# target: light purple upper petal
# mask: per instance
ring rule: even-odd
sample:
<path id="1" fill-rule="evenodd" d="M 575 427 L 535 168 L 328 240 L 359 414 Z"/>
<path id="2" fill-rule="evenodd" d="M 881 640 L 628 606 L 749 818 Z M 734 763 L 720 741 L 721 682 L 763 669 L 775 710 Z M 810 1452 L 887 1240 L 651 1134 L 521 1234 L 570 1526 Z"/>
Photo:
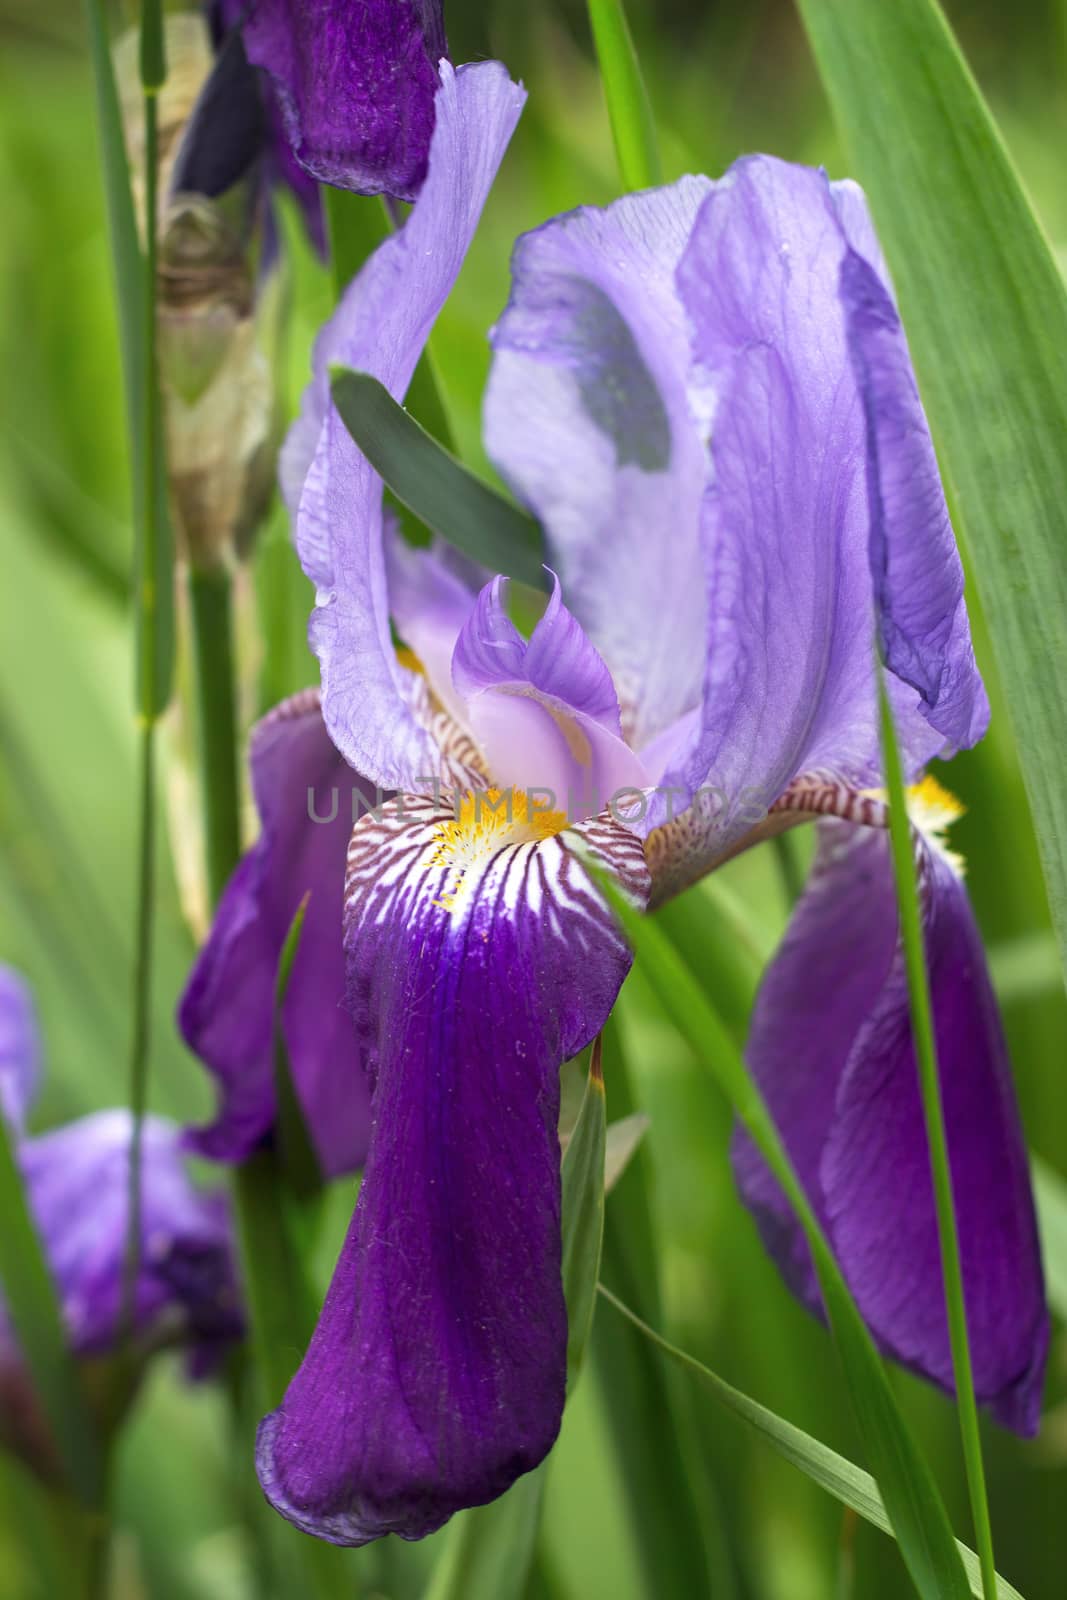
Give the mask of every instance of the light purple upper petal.
<path id="1" fill-rule="evenodd" d="M 762 156 L 738 162 L 705 200 L 676 277 L 693 333 L 691 403 L 708 424 L 708 476 L 702 512 L 709 620 L 700 730 L 667 778 L 693 788 L 704 782 L 765 808 L 803 771 L 830 771 L 859 786 L 874 780 L 880 763 L 872 657 L 876 599 L 892 640 L 890 693 L 909 768 L 981 731 L 985 705 L 967 637 L 959 565 L 902 334 L 884 290 L 874 318 L 872 292 L 860 303 L 854 279 L 877 286 L 877 248 L 861 196 L 852 184 L 833 191 L 822 173 Z M 848 266 L 846 229 L 876 260 L 872 267 Z M 883 571 L 876 590 L 871 575 L 872 549 Z M 709 842 L 709 856 L 732 842 L 726 835 Z"/>
<path id="2" fill-rule="evenodd" d="M 39 1040 L 35 1010 L 28 986 L 16 972 L 5 966 L 0 966 L 0 1112 L 16 1134 L 21 1133 L 25 1119 L 35 1097 L 39 1079 Z"/>
<path id="3" fill-rule="evenodd" d="M 276 1112 L 272 1035 L 275 982 L 282 946 L 302 897 L 311 891 L 283 1013 L 283 1025 L 295 1086 L 320 1164 L 327 1177 L 354 1170 L 364 1163 L 369 1136 L 369 1091 L 351 1023 L 344 1006 L 342 911 L 345 856 L 354 818 L 374 796 L 338 754 L 325 731 L 316 692 L 307 692 L 281 704 L 253 730 L 250 752 L 253 785 L 262 826 L 260 838 L 238 866 L 225 891 L 208 940 L 197 959 L 180 1004 L 179 1021 L 184 1038 L 218 1080 L 221 1104 L 214 1123 L 187 1136 L 191 1147 L 216 1160 L 240 1162 L 273 1131 Z"/>
<path id="4" fill-rule="evenodd" d="M 757 998 L 747 1056 L 804 1185 L 824 1224 L 858 1305 L 882 1349 L 945 1388 L 953 1387 L 929 1162 L 910 1023 L 887 834 L 834 822 L 821 823 L 817 866 Z M 924 915 L 936 1035 L 960 1240 L 976 1393 L 1004 1425 L 1032 1434 L 1038 1423 L 1048 1328 L 1029 1169 L 1000 1022 L 965 887 L 948 860 L 929 847 L 924 853 Z M 773 1178 L 747 1137 L 735 1145 L 735 1167 L 743 1197 L 756 1214 L 764 1239 L 793 1289 L 816 1309 L 819 1295 L 802 1233 Z"/>
<path id="5" fill-rule="evenodd" d="M 311 1346 L 281 1405 L 261 1426 L 257 1456 L 261 1484 L 272 1503 L 300 1528 L 334 1542 L 357 1545 L 391 1531 L 415 1539 L 436 1529 L 458 1509 L 492 1499 L 542 1459 L 556 1438 L 565 1394 L 566 1321 L 560 1274 L 559 1066 L 594 1036 L 610 1011 L 630 959 L 610 917 L 562 834 L 539 843 L 501 843 L 461 873 L 441 852 L 441 813 L 424 800 L 404 796 L 406 816 L 362 821 L 353 836 L 346 896 L 350 1002 L 374 1066 L 374 1135 L 358 1205 Z M 640 842 L 616 825 L 599 820 L 579 830 L 639 901 L 648 893 Z"/>
<path id="6" fill-rule="evenodd" d="M 495 355 L 484 407 L 487 451 L 508 481 L 545 526 L 552 561 L 576 616 L 612 671 L 628 738 L 638 751 L 699 701 L 705 641 L 705 583 L 698 537 L 699 507 L 705 471 L 700 435 L 688 403 L 689 336 L 673 276 L 710 183 L 704 178 L 687 178 L 670 187 L 624 198 L 604 210 L 582 208 L 522 237 L 514 249 L 512 297 L 492 336 Z"/>
<path id="7" fill-rule="evenodd" d="M 847 317 L 849 347 L 867 424 L 867 481 L 870 504 L 871 561 L 884 658 L 890 671 L 920 694 L 925 718 L 945 739 L 942 754 L 977 743 L 986 730 L 990 711 L 975 661 L 963 592 L 963 575 L 926 419 L 918 392 L 904 333 L 889 291 L 875 267 L 853 248 L 846 252 L 841 267 L 841 293 Z"/>
<path id="8" fill-rule="evenodd" d="M 282 480 L 291 508 L 297 498 L 296 541 L 303 568 L 319 589 L 309 637 L 321 664 L 324 718 L 333 740 L 355 769 L 385 787 L 414 789 L 437 766 L 433 739 L 414 713 L 414 675 L 398 665 L 391 640 L 382 538 L 382 484 L 329 403 L 328 367 L 333 361 L 373 373 L 398 400 L 403 397 L 432 325 L 458 273 L 496 171 L 521 110 L 524 94 L 499 63 L 490 62 L 453 70 L 443 63 L 428 175 L 417 203 L 402 229 L 379 248 L 355 280 L 316 343 L 313 379 L 283 453 Z"/>
<path id="9" fill-rule="evenodd" d="M 242 27 L 249 59 L 269 74 L 293 153 L 304 169 L 319 181 L 366 194 L 388 193 L 404 200 L 414 199 L 425 177 L 432 132 L 438 62 L 446 53 L 442 0 L 252 0 L 248 6 L 227 8 L 248 15 Z"/>
<path id="10" fill-rule="evenodd" d="M 122 1299 L 127 1233 L 131 1116 L 125 1109 L 100 1112 L 23 1142 L 19 1154 L 30 1206 L 57 1286 L 72 1347 L 79 1354 L 101 1354 L 114 1347 Z M 222 1197 L 197 1191 L 184 1170 L 177 1128 L 162 1119 L 149 1116 L 144 1125 L 142 1193 L 142 1258 L 134 1304 L 136 1330 L 144 1341 L 171 1337 L 212 1348 L 241 1334 L 242 1322 L 228 1216 Z"/>
<path id="11" fill-rule="evenodd" d="M 555 797 L 545 808 L 564 810 L 573 818 L 596 814 L 619 790 L 643 788 L 647 780 L 641 763 L 621 737 L 619 704 L 608 668 L 562 601 L 558 578 L 544 613 L 527 643 L 509 619 L 504 602 L 507 580 L 499 576 L 484 587 L 457 640 L 452 664 L 453 684 L 465 707 L 466 719 L 481 745 L 492 780 L 500 786 L 549 792 Z"/>

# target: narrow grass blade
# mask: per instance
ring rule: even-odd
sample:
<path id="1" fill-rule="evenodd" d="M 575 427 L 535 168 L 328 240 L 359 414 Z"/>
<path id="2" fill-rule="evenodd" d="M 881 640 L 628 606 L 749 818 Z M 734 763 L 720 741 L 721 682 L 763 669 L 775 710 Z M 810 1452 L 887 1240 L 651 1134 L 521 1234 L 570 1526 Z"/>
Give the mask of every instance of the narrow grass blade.
<path id="1" fill-rule="evenodd" d="M 140 715 L 154 718 L 169 700 L 174 655 L 173 558 L 162 459 L 162 428 L 155 375 L 155 227 L 146 227 L 147 255 L 140 247 L 120 110 L 103 0 L 86 0 L 87 29 L 96 100 L 98 132 L 110 241 L 127 423 L 136 547 L 135 597 L 138 622 L 137 671 L 137 707 Z M 146 219 L 154 217 L 156 180 L 156 97 L 154 89 L 145 95 Z M 144 7 L 143 23 L 149 30 L 147 67 L 162 82 L 162 35 L 158 3 Z"/>
<path id="2" fill-rule="evenodd" d="M 608 1195 L 623 1176 L 631 1161 L 635 1157 L 649 1126 L 649 1118 L 645 1113 L 635 1112 L 612 1122 L 607 1125 L 604 1170 L 604 1194 Z"/>
<path id="3" fill-rule="evenodd" d="M 577 1378 L 592 1322 L 603 1240 L 606 1142 L 606 1109 L 602 1062 L 602 1041 L 599 1035 L 593 1045 L 586 1087 L 578 1117 L 562 1163 L 562 1197 L 563 1241 L 562 1273 L 568 1324 L 567 1366 L 569 1391 Z"/>
<path id="4" fill-rule="evenodd" d="M 54 1285 L 27 1202 L 11 1134 L 0 1115 L 0 1267 L 4 1305 L 72 1488 L 87 1509 L 103 1508 L 105 1493 L 105 1463 L 85 1399 L 77 1367 L 69 1348 Z"/>
<path id="5" fill-rule="evenodd" d="M 1039 1222 L 1048 1297 L 1051 1308 L 1062 1320 L 1067 1321 L 1067 1182 L 1044 1161 L 1035 1157 L 1031 1166 Z"/>
<path id="6" fill-rule="evenodd" d="M 630 190 L 650 187 L 661 182 L 661 169 L 654 120 L 638 58 L 629 29 L 622 0 L 588 0 L 588 13 L 606 98 L 617 159 L 624 186 Z"/>
<path id="7" fill-rule="evenodd" d="M 890 807 L 890 838 L 908 986 L 910 1011 L 932 1174 L 945 1299 L 966 1475 L 987 1600 L 995 1595 L 995 1567 L 968 1333 L 959 1241 L 942 1099 L 912 831 L 908 816 L 903 769 L 883 672 L 878 672 L 882 752 Z"/>
<path id="8" fill-rule="evenodd" d="M 396 497 L 427 526 L 478 562 L 537 588 L 546 588 L 541 531 L 537 522 L 471 474 L 394 401 L 383 385 L 369 374 L 334 367 L 331 374 L 333 399 L 349 433 Z"/>
<path id="9" fill-rule="evenodd" d="M 1062 762 L 1067 743 L 1067 699 L 1061 688 L 1067 657 L 1067 547 L 1062 512 L 1067 502 L 1067 290 L 983 99 L 934 0 L 797 0 L 856 177 L 866 188 L 899 297 L 936 443 L 973 557 L 977 584 L 1012 716 L 1062 955 L 1067 961 L 1067 808 L 1063 806 Z"/>
<path id="10" fill-rule="evenodd" d="M 303 1199 L 316 1195 L 323 1186 L 323 1176 L 294 1083 L 282 1023 L 282 1013 L 311 891 L 307 892 L 298 907 L 287 934 L 278 965 L 275 992 L 273 1028 L 274 1076 L 277 1105 L 278 1142 L 287 1182 L 297 1196 Z"/>
<path id="11" fill-rule="evenodd" d="M 813 1258 L 856 1418 L 912 1581 L 923 1600 L 960 1600 L 970 1592 L 941 1495 L 896 1403 L 883 1366 L 790 1161 L 776 1127 L 727 1030 L 654 921 L 635 912 L 596 864 L 589 862 L 589 871 L 598 879 L 665 1010 L 701 1060 L 706 1063 L 745 1124 L 785 1192 L 803 1228 Z"/>
<path id="12" fill-rule="evenodd" d="M 666 1340 L 602 1284 L 598 1291 L 617 1311 L 674 1362 L 697 1377 L 726 1409 L 738 1416 L 763 1437 L 773 1449 L 823 1489 L 884 1533 L 894 1534 L 875 1480 L 864 1470 L 724 1380 L 710 1368 Z M 958 1548 L 974 1596 L 983 1597 L 982 1580 L 978 1556 L 958 1540 Z M 998 1574 L 996 1593 L 998 1600 L 1024 1600 L 1017 1590 Z"/>
<path id="13" fill-rule="evenodd" d="M 541 1516 L 547 1463 L 520 1478 L 502 1497 L 492 1503 L 459 1513 L 451 1522 L 449 1536 L 424 1594 L 424 1600 L 524 1600 L 533 1564 Z"/>
<path id="14" fill-rule="evenodd" d="M 704 1460 L 693 1416 L 671 1374 L 636 1329 L 616 1317 L 599 1317 L 591 1341 L 592 1361 L 627 1499 L 645 1593 L 648 1597 L 711 1594 L 718 1600 L 732 1600 L 735 1588 L 714 1486 Z M 652 1322 L 660 1319 L 659 1268 L 652 1219 L 654 1173 L 649 1149 L 641 1147 L 606 1202 L 601 1277 Z M 635 1106 L 627 1048 L 615 1013 L 604 1030 L 605 1083 L 610 1110 L 630 1117 Z"/>
<path id="15" fill-rule="evenodd" d="M 230 573 L 223 567 L 207 569 L 189 568 L 188 587 L 193 635 L 197 706 L 197 733 L 203 805 L 207 877 L 211 905 L 216 906 L 240 853 L 240 820 L 237 715 L 234 677 Z"/>

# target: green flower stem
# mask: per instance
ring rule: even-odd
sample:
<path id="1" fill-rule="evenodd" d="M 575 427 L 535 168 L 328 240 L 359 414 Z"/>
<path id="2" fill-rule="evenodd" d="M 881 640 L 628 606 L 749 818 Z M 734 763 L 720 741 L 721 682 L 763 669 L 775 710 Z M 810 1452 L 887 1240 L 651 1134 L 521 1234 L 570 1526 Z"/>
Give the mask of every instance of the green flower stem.
<path id="1" fill-rule="evenodd" d="M 190 568 L 188 579 L 194 645 L 200 773 L 202 787 L 207 878 L 211 904 L 216 905 L 240 854 L 240 795 L 236 701 L 231 608 L 232 582 L 228 570 L 221 564 L 211 568 Z"/>
<path id="2" fill-rule="evenodd" d="M 879 665 L 879 698 L 882 746 L 890 811 L 890 836 L 913 1030 L 934 1190 L 945 1300 L 956 1390 L 961 1439 L 977 1549 L 986 1600 L 995 1600 L 997 1589 L 991 1524 L 987 1497 L 967 1323 L 958 1232 L 940 1082 L 911 825 L 908 818 L 902 765 L 882 670 Z"/>
<path id="3" fill-rule="evenodd" d="M 661 183 L 661 168 L 654 120 L 638 58 L 628 26 L 622 0 L 588 0 L 588 13 L 605 93 L 620 174 L 627 190 L 647 188 Z"/>
<path id="4" fill-rule="evenodd" d="M 158 677 L 156 626 L 159 597 L 156 587 L 163 476 L 162 435 L 156 349 L 156 285 L 158 201 L 158 89 L 165 75 L 158 5 L 145 4 L 142 20 L 142 77 L 144 88 L 145 233 L 142 360 L 143 436 L 139 485 L 142 491 L 136 571 L 135 603 L 137 619 L 137 704 L 140 734 L 139 767 L 139 845 L 129 1071 L 129 1100 L 132 1119 L 126 1251 L 121 1321 L 128 1340 L 132 1332 L 141 1249 L 143 1128 L 147 1104 L 153 939 L 155 831 L 155 725 L 165 693 Z"/>
<path id="5" fill-rule="evenodd" d="M 257 1417 L 278 1405 L 292 1376 L 297 1357 L 309 1340 L 318 1306 L 293 1238 L 292 1211 L 297 1202 L 278 1153 L 264 1150 L 243 1164 L 234 1175 L 233 1193 L 242 1276 L 251 1327 L 250 1396 Z M 216 905 L 240 855 L 237 701 L 230 606 L 230 577 L 224 570 L 193 570 L 189 577 L 193 611 L 193 650 L 198 693 L 200 780 L 212 906 Z M 253 1537 L 283 1592 L 329 1600 L 356 1595 L 355 1580 L 346 1553 L 296 1532 L 267 1507 L 261 1518 L 253 1513 Z M 240 1421 L 242 1450 L 251 1450 L 250 1430 Z"/>

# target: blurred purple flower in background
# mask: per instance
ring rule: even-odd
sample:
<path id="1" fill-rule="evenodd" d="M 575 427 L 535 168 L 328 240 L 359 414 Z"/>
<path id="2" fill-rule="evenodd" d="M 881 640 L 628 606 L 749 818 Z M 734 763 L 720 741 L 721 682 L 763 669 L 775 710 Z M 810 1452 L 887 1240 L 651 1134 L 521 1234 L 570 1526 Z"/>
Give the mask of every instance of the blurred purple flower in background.
<path id="1" fill-rule="evenodd" d="M 80 1357 L 102 1357 L 117 1351 L 123 1302 L 129 1214 L 129 1166 L 132 1120 L 127 1109 L 97 1112 L 45 1133 L 18 1137 L 17 1154 L 30 1209 L 51 1268 L 72 1349 Z M 184 1169 L 177 1127 L 152 1115 L 145 1120 L 143 1140 L 141 1257 L 132 1305 L 133 1348 L 142 1358 L 158 1347 L 180 1346 L 188 1351 L 192 1376 L 213 1370 L 228 1344 L 242 1336 L 244 1327 L 227 1205 L 223 1195 L 197 1190 Z M 0 967 L 0 1101 L 13 1131 L 19 1134 L 37 1091 L 38 1044 L 27 987 L 15 973 Z M 13 1432 L 17 1444 L 32 1441 L 39 1428 L 15 1338 L 0 1302 L 0 1432 Z"/>
<path id="2" fill-rule="evenodd" d="M 907 350 L 860 191 L 762 156 L 738 163 L 718 184 L 701 177 L 554 220 L 518 242 L 511 300 L 496 330 L 484 425 L 491 458 L 543 524 L 556 581 L 545 613 L 527 641 L 507 617 L 504 583 L 440 548 L 410 550 L 384 519 L 381 484 L 328 400 L 331 362 L 371 371 L 400 399 L 464 255 L 523 98 L 498 64 L 443 71 L 427 180 L 408 223 L 369 260 L 317 342 L 314 379 L 282 456 L 302 565 L 318 591 L 310 638 L 321 665 L 324 731 L 359 783 L 399 795 L 351 830 L 343 905 L 345 999 L 354 1029 L 348 1054 L 337 951 L 306 972 L 315 1070 L 298 1081 L 312 1128 L 318 1104 L 366 1129 L 361 1072 L 371 1088 L 370 1146 L 360 1198 L 314 1338 L 280 1408 L 261 1425 L 257 1467 L 269 1499 L 299 1527 L 340 1544 L 430 1533 L 458 1508 L 490 1500 L 552 1447 L 564 1400 L 566 1326 L 560 1279 L 558 1069 L 604 1026 L 630 958 L 574 850 L 583 837 L 639 905 L 680 891 L 738 851 L 808 817 L 823 816 L 819 863 L 758 1001 L 748 1056 L 869 1323 L 883 1347 L 942 1385 L 951 1383 L 934 1215 L 898 944 L 880 776 L 873 633 L 881 631 L 896 722 L 910 773 L 982 736 L 988 711 L 970 644 L 961 571 Z M 979 1396 L 1013 1427 L 1033 1427 L 1047 1335 L 1032 1199 L 999 1022 L 958 868 L 941 841 L 944 807 L 917 841 Z M 182 1010 L 262 1061 L 263 1000 L 286 920 L 273 912 L 241 944 L 258 976 L 250 988 L 218 979 L 237 928 L 261 916 L 265 884 L 336 907 L 343 820 L 316 832 L 289 786 L 319 783 L 336 763 L 308 700 L 300 755 L 273 772 L 252 749 L 264 838 L 235 874 Z M 792 1286 L 814 1303 L 794 1225 L 755 1154 L 738 1145 L 740 1184 Z M 637 816 L 600 810 L 609 792 L 638 790 Z M 461 797 L 452 818 L 426 794 L 437 784 Z M 571 815 L 511 789 L 552 789 Z M 236 1067 L 226 1090 L 233 1105 L 247 1092 Z"/>
<path id="3" fill-rule="evenodd" d="M 309 179 L 364 194 L 386 193 L 402 200 L 414 200 L 425 177 L 433 126 L 439 62 L 448 55 L 441 0 L 259 0 L 219 0 L 215 11 L 224 29 L 240 28 L 248 61 L 263 72 L 269 84 L 266 111 L 273 132 L 279 170 L 299 188 Z"/>

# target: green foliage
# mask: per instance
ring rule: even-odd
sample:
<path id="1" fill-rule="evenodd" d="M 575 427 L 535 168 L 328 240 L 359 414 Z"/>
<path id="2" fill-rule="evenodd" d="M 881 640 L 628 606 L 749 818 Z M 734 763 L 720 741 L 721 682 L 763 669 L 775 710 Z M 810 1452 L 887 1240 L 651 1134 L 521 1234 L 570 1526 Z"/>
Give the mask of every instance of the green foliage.
<path id="1" fill-rule="evenodd" d="M 867 191 L 897 289 L 933 431 L 974 562 L 974 573 L 1011 711 L 1062 955 L 1067 962 L 1067 809 L 1063 801 L 1062 761 L 1067 745 L 1067 543 L 1063 533 L 1067 497 L 1067 289 L 994 123 L 934 0 L 850 0 L 797 0 L 855 170 Z"/>
<path id="2" fill-rule="evenodd" d="M 545 588 L 542 535 L 538 523 L 472 474 L 424 430 L 414 417 L 396 403 L 381 383 L 369 374 L 334 368 L 331 374 L 333 399 L 348 431 L 393 493 L 419 520 L 476 561 L 536 588 Z"/>

